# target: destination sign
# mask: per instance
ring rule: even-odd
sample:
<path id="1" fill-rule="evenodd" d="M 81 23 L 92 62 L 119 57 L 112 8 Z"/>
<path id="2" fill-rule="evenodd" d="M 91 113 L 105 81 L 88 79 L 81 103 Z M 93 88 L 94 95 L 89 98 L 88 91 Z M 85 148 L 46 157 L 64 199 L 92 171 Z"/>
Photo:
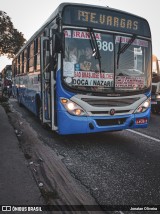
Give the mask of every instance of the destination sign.
<path id="1" fill-rule="evenodd" d="M 72 6 L 66 6 L 64 9 L 62 17 L 63 17 L 63 24 L 70 25 L 95 28 L 100 29 L 115 31 L 124 32 L 138 35 L 147 37 L 151 37 L 150 29 L 147 21 L 144 19 L 137 16 L 131 15 L 133 14 L 126 13 L 108 8 L 105 9 L 101 8 L 88 7 L 86 6 L 84 7 L 76 6 L 70 5 Z"/>

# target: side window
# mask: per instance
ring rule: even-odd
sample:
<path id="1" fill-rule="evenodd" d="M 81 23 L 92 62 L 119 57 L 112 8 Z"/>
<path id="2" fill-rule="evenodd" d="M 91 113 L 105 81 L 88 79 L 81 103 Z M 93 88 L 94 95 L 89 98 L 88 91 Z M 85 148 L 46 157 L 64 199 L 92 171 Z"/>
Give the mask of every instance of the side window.
<path id="1" fill-rule="evenodd" d="M 30 46 L 28 46 L 27 49 L 27 61 L 26 72 L 29 72 L 29 68 L 30 56 Z"/>
<path id="2" fill-rule="evenodd" d="M 40 38 L 39 36 L 37 43 L 38 46 L 37 51 L 37 71 L 40 70 Z"/>
<path id="3" fill-rule="evenodd" d="M 24 50 L 22 53 L 22 73 L 24 73 Z"/>
<path id="4" fill-rule="evenodd" d="M 18 59 L 16 57 L 15 66 L 16 70 L 15 74 L 17 75 L 18 73 Z"/>
<path id="5" fill-rule="evenodd" d="M 20 69 L 19 73 L 22 74 L 22 52 L 20 55 Z"/>
<path id="6" fill-rule="evenodd" d="M 29 64 L 29 72 L 33 72 L 34 70 L 34 41 L 30 46 L 30 51 Z"/>
<path id="7" fill-rule="evenodd" d="M 24 73 L 27 73 L 27 49 L 25 49 L 24 52 Z"/>
<path id="8" fill-rule="evenodd" d="M 40 69 L 40 38 L 41 37 L 37 38 L 36 39 L 34 42 L 34 69 L 35 71 L 39 71 Z"/>
<path id="9" fill-rule="evenodd" d="M 17 74 L 20 74 L 20 54 L 18 57 L 18 65 Z"/>
<path id="10" fill-rule="evenodd" d="M 35 39 L 34 42 L 34 69 L 36 72 L 37 68 L 37 59 L 38 45 L 38 39 Z"/>

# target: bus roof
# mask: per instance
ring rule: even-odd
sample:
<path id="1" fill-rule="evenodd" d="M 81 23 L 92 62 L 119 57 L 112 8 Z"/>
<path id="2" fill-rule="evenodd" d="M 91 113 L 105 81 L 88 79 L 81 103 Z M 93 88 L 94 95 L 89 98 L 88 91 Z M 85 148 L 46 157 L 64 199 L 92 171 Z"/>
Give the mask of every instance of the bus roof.
<path id="1" fill-rule="evenodd" d="M 45 27 L 51 23 L 57 16 L 57 19 L 59 15 L 63 14 L 65 8 L 68 7 L 69 9 L 69 7 L 73 9 L 75 7 L 80 8 L 82 8 L 80 9 L 89 7 L 87 8 L 93 9 L 93 11 L 99 11 L 104 10 L 111 13 L 115 12 L 117 14 L 124 14 L 125 16 L 134 17 L 140 20 L 141 20 L 146 24 L 143 29 L 145 29 L 147 25 L 148 29 L 148 33 L 147 37 L 150 38 L 151 38 L 151 35 L 149 25 L 147 20 L 142 17 L 127 12 L 112 8 L 103 6 L 87 4 L 76 3 L 66 2 L 65 3 L 61 3 L 56 9 L 49 17 L 44 23 L 32 36 L 25 44 L 20 50 L 17 54 L 16 56 L 26 47 L 40 34 L 41 34 Z M 72 20 L 74 20 L 73 17 Z M 65 24 L 67 24 L 66 22 Z M 70 11 L 71 13 L 71 10 Z M 65 13 L 64 14 L 65 16 Z"/>

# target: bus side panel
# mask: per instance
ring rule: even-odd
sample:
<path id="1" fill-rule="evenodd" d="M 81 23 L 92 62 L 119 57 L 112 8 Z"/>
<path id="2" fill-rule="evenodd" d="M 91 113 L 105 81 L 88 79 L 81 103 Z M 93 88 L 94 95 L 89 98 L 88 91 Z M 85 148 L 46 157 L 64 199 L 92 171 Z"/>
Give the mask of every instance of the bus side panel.
<path id="1" fill-rule="evenodd" d="M 33 113 L 37 116 L 38 116 L 38 111 L 39 105 L 38 107 L 39 102 L 38 104 L 38 98 L 40 102 L 41 97 L 40 99 L 40 94 L 35 91 L 30 90 L 26 90 L 25 95 L 22 99 L 22 104 Z"/>

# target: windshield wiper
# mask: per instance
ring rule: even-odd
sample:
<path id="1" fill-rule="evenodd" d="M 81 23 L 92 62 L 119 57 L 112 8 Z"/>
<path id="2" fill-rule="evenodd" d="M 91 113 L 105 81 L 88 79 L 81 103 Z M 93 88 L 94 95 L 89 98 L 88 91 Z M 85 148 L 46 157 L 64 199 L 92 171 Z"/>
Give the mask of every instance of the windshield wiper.
<path id="1" fill-rule="evenodd" d="M 101 57 L 98 46 L 96 38 L 94 31 L 90 28 L 89 27 L 88 31 L 90 34 L 90 39 L 91 37 L 90 42 L 93 53 L 92 56 L 96 57 L 94 58 L 97 59 L 98 59 L 99 65 L 99 69 L 101 73 Z"/>
<path id="2" fill-rule="evenodd" d="M 117 57 L 117 70 L 119 66 L 119 61 L 120 55 L 126 51 L 134 41 L 136 39 L 136 35 L 133 35 L 128 41 L 128 42 L 121 47 L 122 39 L 122 37 L 120 37 L 119 48 L 118 46 Z"/>

